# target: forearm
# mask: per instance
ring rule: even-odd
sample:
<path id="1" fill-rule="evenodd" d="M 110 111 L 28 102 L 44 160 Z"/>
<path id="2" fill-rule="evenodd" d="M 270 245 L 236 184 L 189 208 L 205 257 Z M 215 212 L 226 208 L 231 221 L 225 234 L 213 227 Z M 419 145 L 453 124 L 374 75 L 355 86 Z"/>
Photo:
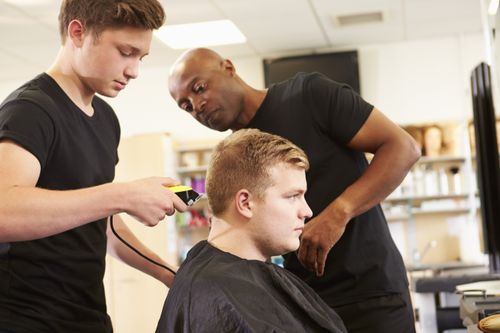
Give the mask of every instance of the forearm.
<path id="1" fill-rule="evenodd" d="M 122 210 L 126 198 L 121 184 L 115 184 L 111 183 L 85 189 L 62 191 L 47 190 L 33 187 L 13 186 L 0 189 L 0 242 L 32 240 L 53 235 L 111 215 Z"/>
<path id="2" fill-rule="evenodd" d="M 360 178 L 350 186 L 335 200 L 329 205 L 326 211 L 330 214 L 334 214 L 347 222 L 354 217 L 360 215 L 379 203 L 383 200 L 400 184 L 411 168 L 420 156 L 419 149 L 410 141 L 401 143 L 389 144 L 380 147 L 376 152 L 369 166 Z"/>
<path id="3" fill-rule="evenodd" d="M 108 240 L 108 254 L 109 254 L 130 266 L 135 268 L 153 277 L 163 283 L 169 288 L 173 282 L 174 274 L 169 271 L 165 268 L 151 262 L 142 257 L 127 246 L 112 232 L 110 223 L 107 230 Z M 119 216 L 115 215 L 113 219 L 113 226 L 117 234 L 134 248 L 147 257 L 160 264 L 176 270 L 176 268 L 168 264 L 159 256 L 141 242 L 131 231 Z"/>
<path id="4" fill-rule="evenodd" d="M 168 214 L 173 214 L 175 209 L 183 211 L 187 208 L 180 198 L 166 188 L 170 186 L 177 185 L 177 181 L 167 177 L 151 177 L 124 183 L 109 183 L 97 186 L 71 190 L 49 190 L 35 187 L 41 176 L 41 166 L 36 157 L 16 144 L 11 142 L 0 141 L 0 209 L 0 242 L 21 241 L 36 239 L 54 235 L 96 220 L 121 212 L 126 212 L 140 222 L 146 225 L 155 225 Z M 87 174 L 83 173 L 81 178 Z"/>

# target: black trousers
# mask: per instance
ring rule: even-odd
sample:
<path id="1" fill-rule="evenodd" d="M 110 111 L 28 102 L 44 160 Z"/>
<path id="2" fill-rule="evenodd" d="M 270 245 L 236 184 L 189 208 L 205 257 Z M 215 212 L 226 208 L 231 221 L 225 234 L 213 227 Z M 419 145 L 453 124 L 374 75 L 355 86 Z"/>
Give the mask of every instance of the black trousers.
<path id="1" fill-rule="evenodd" d="M 351 333 L 415 333 L 415 324 L 414 315 L 409 292 L 402 294 L 395 294 L 379 297 L 371 298 L 364 301 L 333 308 L 343 320 L 348 332 Z"/>

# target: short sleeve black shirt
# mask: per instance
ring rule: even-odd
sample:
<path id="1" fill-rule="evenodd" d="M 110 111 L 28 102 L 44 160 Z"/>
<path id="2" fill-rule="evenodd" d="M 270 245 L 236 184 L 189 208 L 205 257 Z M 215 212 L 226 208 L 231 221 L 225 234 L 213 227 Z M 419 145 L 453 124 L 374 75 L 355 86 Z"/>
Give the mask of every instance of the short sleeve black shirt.
<path id="1" fill-rule="evenodd" d="M 322 210 L 363 174 L 368 164 L 363 152 L 348 149 L 347 144 L 361 128 L 374 108 L 347 85 L 338 83 L 318 73 L 299 73 L 291 79 L 271 86 L 261 106 L 247 127 L 253 128 L 283 136 L 296 144 L 304 150 L 310 160 L 310 169 L 307 173 L 308 190 L 306 199 L 314 214 L 318 215 Z M 329 253 L 324 276 L 318 277 L 302 267 L 294 253 L 285 255 L 285 267 L 307 282 L 330 306 L 337 306 L 359 301 L 371 297 L 403 292 L 407 287 L 407 278 L 402 258 L 390 235 L 387 223 L 380 206 L 378 205 L 348 223 L 345 233 Z"/>
<path id="2" fill-rule="evenodd" d="M 102 219 L 53 236 L 31 241 L 12 242 L 7 246 L 9 250 L 0 254 L 0 329 L 17 332 L 112 332 L 111 323 L 106 311 L 103 282 L 106 247 L 106 220 Z M 95 113 L 90 117 L 83 113 L 69 98 L 51 77 L 46 74 L 41 74 L 10 94 L 0 106 L 0 140 L 6 139 L 14 141 L 35 156 L 40 163 L 41 169 L 37 187 L 54 190 L 67 190 L 84 188 L 110 182 L 114 179 L 115 166 L 118 161 L 117 149 L 120 135 L 119 123 L 111 107 L 100 98 L 94 97 L 92 104 Z"/>

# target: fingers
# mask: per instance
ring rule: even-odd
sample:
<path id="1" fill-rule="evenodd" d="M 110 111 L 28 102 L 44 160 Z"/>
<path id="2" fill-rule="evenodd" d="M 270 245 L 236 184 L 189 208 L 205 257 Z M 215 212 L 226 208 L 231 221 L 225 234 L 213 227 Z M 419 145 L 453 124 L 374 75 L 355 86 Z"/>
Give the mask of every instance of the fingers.
<path id="1" fill-rule="evenodd" d="M 173 207 L 168 207 L 170 208 L 166 210 L 166 214 L 170 216 L 174 214 L 176 209 L 177 210 L 183 212 L 187 209 L 187 205 L 174 193 L 172 191 L 168 190 L 169 191 L 169 195 L 173 204 Z M 180 184 L 180 182 L 179 181 L 169 177 L 161 177 L 160 179 L 162 186 L 167 187 L 175 186 Z"/>
<path id="2" fill-rule="evenodd" d="M 169 177 L 160 177 L 160 180 L 162 185 L 167 187 L 172 186 L 180 185 L 180 183 L 179 181 Z"/>
<path id="3" fill-rule="evenodd" d="M 175 214 L 176 210 L 182 212 L 186 211 L 188 207 L 182 200 L 178 195 L 171 191 L 166 187 L 165 187 L 167 183 L 165 181 L 166 180 L 170 182 L 168 186 L 173 186 L 178 184 L 178 181 L 174 180 L 170 178 L 164 178 L 163 177 L 164 181 L 162 183 L 162 185 L 168 196 L 170 200 L 169 199 L 166 203 L 165 201 L 164 211 L 165 215 L 163 218 L 166 216 L 170 216 L 174 214 Z"/>
<path id="4" fill-rule="evenodd" d="M 176 209 L 181 212 L 182 212 L 186 211 L 188 206 L 182 201 L 178 195 L 168 190 L 170 193 L 170 197 L 173 204 L 173 206 L 172 208 L 173 210 L 172 214 L 166 214 L 171 215 L 174 213 L 175 213 L 175 209 Z"/>
<path id="5" fill-rule="evenodd" d="M 171 216 L 175 214 L 176 210 L 182 212 L 186 211 L 187 209 L 187 205 L 174 193 L 170 192 L 168 195 L 170 199 L 170 201 L 166 203 L 165 207 L 163 209 L 163 214 L 164 214 L 161 218 L 162 221 L 166 216 Z"/>
<path id="6" fill-rule="evenodd" d="M 315 270 L 316 256 L 316 251 L 314 247 L 307 242 L 305 242 L 300 245 L 298 255 L 299 260 L 305 268 L 309 270 L 314 272 Z"/>
<path id="7" fill-rule="evenodd" d="M 297 250 L 296 254 L 300 263 L 307 269 L 308 269 L 305 260 L 304 260 L 307 254 L 307 246 L 302 243 L 301 243 L 298 250 Z"/>
<path id="8" fill-rule="evenodd" d="M 167 194 L 170 200 L 167 200 L 163 208 L 166 215 L 170 216 L 174 214 L 177 210 L 183 212 L 187 210 L 187 205 L 180 199 L 178 195 L 169 190 L 168 187 L 173 186 L 180 185 L 179 181 L 169 177 L 159 177 L 157 178 L 161 185 L 164 193 L 168 193 Z"/>
<path id="9" fill-rule="evenodd" d="M 177 211 L 183 212 L 187 210 L 187 205 L 174 193 L 167 188 L 173 186 L 180 184 L 177 180 L 167 177 L 151 177 L 128 183 L 132 185 L 127 187 L 129 195 L 125 196 L 127 199 L 126 208 L 124 211 L 133 216 L 142 223 L 146 225 L 153 226 L 164 220 L 166 216 L 171 216 Z"/>
<path id="10" fill-rule="evenodd" d="M 298 252 L 298 258 L 304 267 L 318 276 L 323 276 L 324 272 L 326 261 L 330 248 L 320 245 L 316 245 L 313 243 L 305 242 L 300 245 Z"/>
<path id="11" fill-rule="evenodd" d="M 329 252 L 329 249 L 325 249 L 321 247 L 319 247 L 317 251 L 316 266 L 316 276 L 322 276 L 324 273 L 324 269 L 326 264 L 326 260 Z"/>

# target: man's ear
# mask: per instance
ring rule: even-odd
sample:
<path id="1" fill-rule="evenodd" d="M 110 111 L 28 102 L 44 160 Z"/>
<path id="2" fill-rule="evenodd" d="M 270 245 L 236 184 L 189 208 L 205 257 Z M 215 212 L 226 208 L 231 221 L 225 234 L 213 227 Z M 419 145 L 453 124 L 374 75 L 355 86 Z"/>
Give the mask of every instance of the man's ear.
<path id="1" fill-rule="evenodd" d="M 235 73 L 235 68 L 231 61 L 228 59 L 223 59 L 221 63 L 221 67 L 223 71 L 231 75 L 232 77 Z"/>
<path id="2" fill-rule="evenodd" d="M 242 189 L 236 193 L 235 198 L 235 206 L 238 213 L 247 218 L 251 218 L 253 214 L 252 215 L 252 210 L 253 206 L 252 197 L 251 193 L 247 190 L 246 189 Z"/>
<path id="3" fill-rule="evenodd" d="M 85 35 L 86 30 L 83 24 L 80 20 L 75 19 L 70 22 L 68 26 L 68 39 L 72 41 L 75 46 L 80 47 L 83 43 Z"/>

